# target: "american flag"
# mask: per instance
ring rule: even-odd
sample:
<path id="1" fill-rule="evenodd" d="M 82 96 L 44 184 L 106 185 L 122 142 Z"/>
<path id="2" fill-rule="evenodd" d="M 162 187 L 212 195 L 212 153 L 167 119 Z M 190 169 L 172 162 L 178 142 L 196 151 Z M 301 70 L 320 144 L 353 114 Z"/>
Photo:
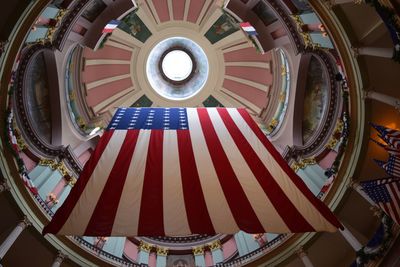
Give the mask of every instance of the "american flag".
<path id="1" fill-rule="evenodd" d="M 400 157 L 400 149 L 396 148 L 394 148 L 391 146 L 385 143 L 386 144 L 377 141 L 372 138 L 370 138 L 370 141 L 374 142 L 374 143 L 383 148 L 391 155 L 395 156 Z"/>
<path id="2" fill-rule="evenodd" d="M 369 124 L 379 133 L 379 137 L 385 141 L 389 146 L 395 149 L 400 149 L 400 131 L 395 129 L 388 128 L 384 126 L 379 125 L 372 123 Z"/>
<path id="3" fill-rule="evenodd" d="M 334 231 L 341 226 L 331 211 L 311 193 L 301 179 L 295 174 L 268 140 L 261 130 L 244 109 L 228 108 L 121 108 L 117 111 L 67 199 L 57 212 L 49 225 L 45 227 L 44 232 L 65 235 L 106 236 L 153 236 L 228 233 L 232 234 L 241 230 L 249 233 L 272 232 L 276 233 L 322 231 Z"/>
<path id="4" fill-rule="evenodd" d="M 392 155 L 390 154 L 387 162 L 386 162 L 379 160 L 374 160 L 379 166 L 385 170 L 388 175 L 396 177 L 400 177 L 400 158 L 394 155 Z"/>
<path id="5" fill-rule="evenodd" d="M 400 178 L 384 178 L 380 179 L 362 182 L 360 184 L 369 197 L 387 214 L 395 221 L 400 225 Z"/>

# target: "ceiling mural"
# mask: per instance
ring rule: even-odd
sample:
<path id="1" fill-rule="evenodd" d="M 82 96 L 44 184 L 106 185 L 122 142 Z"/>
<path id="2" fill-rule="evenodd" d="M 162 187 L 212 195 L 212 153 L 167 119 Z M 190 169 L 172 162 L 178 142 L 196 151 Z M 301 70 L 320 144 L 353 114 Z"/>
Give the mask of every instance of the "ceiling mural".
<path id="1" fill-rule="evenodd" d="M 33 59 L 28 70 L 27 75 L 27 102 L 30 117 L 32 122 L 35 129 L 41 137 L 49 144 L 51 143 L 51 133 L 52 131 L 50 105 L 49 86 L 45 59 L 43 53 L 38 53 Z"/>
<path id="2" fill-rule="evenodd" d="M 304 112 L 302 126 L 303 138 L 303 142 L 306 143 L 310 140 L 311 137 L 315 135 L 320 125 L 323 121 L 323 117 L 325 113 L 328 103 L 330 92 L 330 86 L 327 74 L 323 64 L 315 57 L 311 57 L 308 69 L 307 75 L 307 79 L 305 91 L 304 104 Z"/>
<path id="3" fill-rule="evenodd" d="M 213 44 L 217 42 L 235 32 L 239 29 L 238 25 L 237 24 L 233 19 L 232 17 L 227 14 L 222 14 L 219 18 L 206 33 L 205 36 L 209 41 Z"/>
<path id="4" fill-rule="evenodd" d="M 118 28 L 122 30 L 131 35 L 143 43 L 151 36 L 151 32 L 135 12 L 132 12 L 121 20 L 120 25 L 119 23 Z"/>

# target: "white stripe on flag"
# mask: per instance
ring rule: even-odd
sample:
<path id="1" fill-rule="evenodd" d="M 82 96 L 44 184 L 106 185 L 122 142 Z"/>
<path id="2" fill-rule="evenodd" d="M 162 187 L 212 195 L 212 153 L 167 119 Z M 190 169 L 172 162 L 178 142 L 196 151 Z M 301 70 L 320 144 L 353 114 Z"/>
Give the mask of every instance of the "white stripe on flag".
<path id="1" fill-rule="evenodd" d="M 255 32 L 256 31 L 254 27 L 250 26 L 245 26 L 241 28 L 243 28 L 243 30 L 245 30 L 247 32 Z"/>
<path id="2" fill-rule="evenodd" d="M 396 218 L 400 217 L 400 203 L 397 202 L 397 198 L 398 200 L 400 196 L 398 193 L 399 193 L 397 189 L 397 185 L 394 183 L 392 183 L 392 185 L 394 190 L 392 190 L 392 186 L 391 188 L 390 184 L 386 184 L 386 187 L 389 193 L 392 200 L 391 203 L 393 203 L 393 211 L 395 211 L 397 215 L 392 218 Z M 396 195 L 398 196 L 395 196 Z"/>
<path id="3" fill-rule="evenodd" d="M 240 130 L 264 164 L 278 185 L 308 223 L 317 231 L 324 229 L 329 229 L 334 232 L 337 228 L 333 226 L 330 222 L 326 220 L 314 206 L 297 187 L 290 178 L 260 141 L 257 136 L 254 135 L 251 129 L 247 124 L 239 113 L 237 109 L 229 108 L 227 110 Z M 276 179 L 276 177 L 284 177 L 284 179 Z"/>
<path id="4" fill-rule="evenodd" d="M 394 219 L 396 218 L 393 208 L 392 209 L 393 202 L 388 202 L 390 203 L 383 203 L 383 205 L 387 208 L 385 209 L 384 209 L 389 216 Z"/>
<path id="5" fill-rule="evenodd" d="M 127 131 L 125 130 L 114 131 L 108 145 L 102 154 L 97 165 L 96 166 L 84 189 L 70 215 L 59 232 L 59 234 L 70 235 L 70 234 L 79 235 L 84 235 L 85 230 L 89 222 L 106 183 L 110 174 L 125 138 Z"/>
<path id="6" fill-rule="evenodd" d="M 145 170 L 146 166 L 147 156 L 151 130 L 140 130 L 137 142 L 127 174 L 127 177 L 123 189 L 114 222 L 112 231 L 112 235 L 122 235 L 128 232 L 131 233 L 137 233 L 138 231 L 139 218 L 141 203 Z"/>
<path id="7" fill-rule="evenodd" d="M 269 229 L 269 226 L 282 226 L 282 229 L 275 228 L 276 231 L 286 232 L 290 232 L 290 231 L 286 224 L 279 215 L 262 188 L 235 143 L 216 109 L 207 109 L 214 127 L 222 146 L 241 185 L 249 201 L 259 220 L 265 229 Z"/>
<path id="8" fill-rule="evenodd" d="M 114 24 L 107 24 L 105 27 L 105 29 L 113 29 L 117 28 L 118 25 Z"/>
<path id="9" fill-rule="evenodd" d="M 223 192 L 210 155 L 203 133 L 196 108 L 187 108 L 187 115 L 194 156 L 204 197 L 211 220 L 213 223 L 214 228 L 217 233 L 228 233 L 236 232 L 240 230 L 235 221 Z"/>
<path id="10" fill-rule="evenodd" d="M 164 221 L 164 227 L 165 235 L 184 235 L 191 232 L 189 227 L 185 205 L 181 175 L 177 135 L 176 130 L 164 130 L 163 147 L 163 201 L 164 205 L 163 209 Z"/>

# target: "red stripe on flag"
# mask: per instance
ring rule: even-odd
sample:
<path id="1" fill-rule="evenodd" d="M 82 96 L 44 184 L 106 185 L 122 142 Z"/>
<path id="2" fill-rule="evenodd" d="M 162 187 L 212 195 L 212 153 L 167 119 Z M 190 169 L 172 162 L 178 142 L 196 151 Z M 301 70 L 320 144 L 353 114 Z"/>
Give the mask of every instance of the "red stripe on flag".
<path id="1" fill-rule="evenodd" d="M 177 130 L 178 145 L 179 153 L 180 166 L 185 205 L 189 225 L 192 233 L 215 234 L 215 231 L 210 217 L 208 211 L 204 197 L 194 156 L 192 144 L 189 131 L 187 130 Z"/>
<path id="2" fill-rule="evenodd" d="M 310 232 L 315 230 L 304 218 L 289 199 L 274 179 L 255 152 L 244 135 L 242 133 L 231 117 L 229 113 L 226 109 L 217 109 L 226 127 L 233 139 L 240 152 L 267 196 L 284 222 L 292 232 Z"/>
<path id="3" fill-rule="evenodd" d="M 84 167 L 83 171 L 81 172 L 80 177 L 72 189 L 67 199 L 63 205 L 59 208 L 49 224 L 43 229 L 43 234 L 50 233 L 57 234 L 67 220 L 80 197 L 87 184 L 89 179 L 98 163 L 99 160 L 114 132 L 113 130 L 108 130 L 110 131 L 105 131 L 102 137 L 96 147 L 90 158 Z"/>
<path id="4" fill-rule="evenodd" d="M 240 229 L 249 233 L 260 233 L 265 231 L 253 209 L 240 183 L 237 178 L 226 154 L 215 131 L 214 127 L 207 111 L 204 107 L 197 109 L 200 122 L 211 158 L 226 199 L 236 222 Z"/>
<path id="5" fill-rule="evenodd" d="M 123 143 L 114 164 L 97 204 L 85 231 L 85 236 L 110 236 L 111 234 L 120 199 L 127 176 L 131 161 L 137 141 L 139 133 L 139 130 L 128 130 Z"/>
<path id="6" fill-rule="evenodd" d="M 398 186 L 393 182 L 388 184 L 385 186 L 389 187 L 388 190 L 389 190 L 391 194 L 392 201 L 390 201 L 394 215 L 395 219 L 399 224 L 400 222 L 400 216 L 399 212 L 396 207 L 396 204 L 394 203 L 397 203 L 397 205 L 400 205 L 400 202 L 399 195 L 397 195 L 396 191 L 395 186 Z"/>
<path id="7" fill-rule="evenodd" d="M 163 207 L 163 130 L 151 130 L 151 134 L 150 138 L 144 178 L 141 203 L 139 219 L 138 232 L 138 236 L 164 236 Z"/>
<path id="8" fill-rule="evenodd" d="M 264 134 L 255 122 L 250 116 L 244 108 L 238 109 L 238 111 L 249 126 L 273 157 L 280 166 L 286 173 L 291 180 L 316 209 L 321 213 L 324 218 L 328 220 L 331 224 L 339 228 L 344 229 L 343 227 L 331 211 L 319 200 L 313 195 L 306 185 L 289 166 L 271 143 L 267 139 Z"/>

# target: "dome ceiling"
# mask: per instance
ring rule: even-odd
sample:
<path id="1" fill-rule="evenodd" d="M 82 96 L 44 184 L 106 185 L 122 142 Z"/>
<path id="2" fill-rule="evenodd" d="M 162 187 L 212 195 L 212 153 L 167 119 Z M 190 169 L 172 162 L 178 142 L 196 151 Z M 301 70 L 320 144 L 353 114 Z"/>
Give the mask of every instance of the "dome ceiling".
<path id="1" fill-rule="evenodd" d="M 259 53 L 245 32 L 241 30 L 233 17 L 222 11 L 215 1 L 170 1 L 141 1 L 138 10 L 133 11 L 122 18 L 119 26 L 102 43 L 102 48 L 95 51 L 85 47 L 82 56 L 84 64 L 81 78 L 87 93 L 86 99 L 87 105 L 97 114 L 112 113 L 117 106 L 186 106 L 190 107 L 205 106 L 219 106 L 234 107 L 245 106 L 254 115 L 259 114 L 261 110 L 267 106 L 273 83 L 272 60 L 271 52 Z M 175 71 L 163 64 L 162 57 L 167 51 L 174 50 L 175 46 L 185 48 L 191 59 L 191 63 L 196 65 L 194 71 L 187 74 L 183 82 L 172 82 L 163 75 Z M 181 44 L 171 41 L 177 38 L 184 38 L 185 42 Z"/>

